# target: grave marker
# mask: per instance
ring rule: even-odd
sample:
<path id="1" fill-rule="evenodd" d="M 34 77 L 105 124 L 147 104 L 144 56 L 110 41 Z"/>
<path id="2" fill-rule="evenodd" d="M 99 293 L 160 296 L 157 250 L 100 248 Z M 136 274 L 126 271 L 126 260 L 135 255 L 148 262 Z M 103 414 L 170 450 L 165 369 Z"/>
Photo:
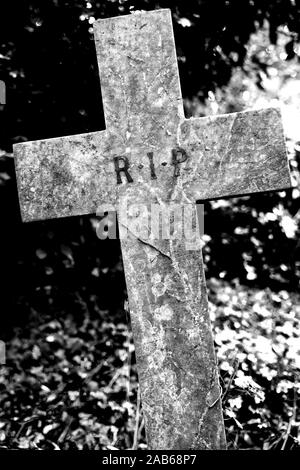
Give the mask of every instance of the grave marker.
<path id="1" fill-rule="evenodd" d="M 163 211 L 173 203 L 183 205 L 216 198 L 282 189 L 291 186 L 280 115 L 278 109 L 273 109 L 186 120 L 184 116 L 170 10 L 157 10 L 149 12 L 96 21 L 94 28 L 106 124 L 104 131 L 14 145 L 21 213 L 24 221 L 29 221 L 94 213 L 104 204 L 150 204 L 159 204 Z M 210 324 L 201 248 L 187 249 L 185 240 L 143 240 L 130 230 L 129 236 L 121 241 L 122 252 L 127 286 L 148 445 L 153 449 L 220 449 L 226 447 L 219 383 Z M 119 212 L 118 216 L 122 225 L 126 214 Z"/>

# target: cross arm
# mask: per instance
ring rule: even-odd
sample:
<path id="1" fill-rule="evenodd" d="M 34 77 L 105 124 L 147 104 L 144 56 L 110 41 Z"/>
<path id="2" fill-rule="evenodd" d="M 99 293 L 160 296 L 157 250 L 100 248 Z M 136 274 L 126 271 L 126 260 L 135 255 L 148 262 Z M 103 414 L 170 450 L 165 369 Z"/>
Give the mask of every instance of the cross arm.
<path id="1" fill-rule="evenodd" d="M 122 154 L 125 149 L 119 137 L 110 135 L 106 131 L 63 137 L 23 143 L 14 145 L 14 152 L 21 213 L 23 221 L 31 221 L 95 213 L 100 202 L 114 204 L 116 200 L 115 179 L 115 172 L 113 164 L 113 156 Z"/>
<path id="2" fill-rule="evenodd" d="M 192 200 L 206 200 L 274 190 L 281 190 L 290 187 L 291 183 L 280 110 L 276 108 L 268 109 L 186 120 L 181 125 L 179 143 L 189 157 L 181 166 L 181 176 L 184 193 Z"/>

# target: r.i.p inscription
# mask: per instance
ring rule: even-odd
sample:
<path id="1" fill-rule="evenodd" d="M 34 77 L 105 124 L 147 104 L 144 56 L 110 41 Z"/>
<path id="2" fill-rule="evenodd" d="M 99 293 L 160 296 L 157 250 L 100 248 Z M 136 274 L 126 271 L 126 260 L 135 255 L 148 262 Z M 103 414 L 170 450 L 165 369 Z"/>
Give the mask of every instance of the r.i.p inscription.
<path id="1" fill-rule="evenodd" d="M 126 203 L 127 208 L 134 203 L 158 204 L 163 208 L 171 204 L 192 204 L 198 200 L 282 189 L 291 185 L 279 110 L 275 109 L 187 120 L 184 116 L 170 12 L 166 9 L 97 21 L 94 27 L 106 123 L 106 131 L 14 145 L 21 212 L 24 221 L 37 220 L 94 213 L 104 204 Z M 134 338 L 148 444 L 151 449 L 220 449 L 226 446 L 221 407 L 220 391 L 209 318 L 201 249 L 187 251 L 184 240 L 142 240 L 132 231 L 121 243 Z M 123 214 L 118 214 L 122 224 Z"/>

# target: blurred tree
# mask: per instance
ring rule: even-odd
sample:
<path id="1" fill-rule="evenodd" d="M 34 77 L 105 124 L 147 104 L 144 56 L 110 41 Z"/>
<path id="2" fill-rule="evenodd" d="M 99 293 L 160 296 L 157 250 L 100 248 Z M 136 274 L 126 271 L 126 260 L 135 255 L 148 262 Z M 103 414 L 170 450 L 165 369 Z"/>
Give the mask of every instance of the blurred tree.
<path id="1" fill-rule="evenodd" d="M 35 139 L 98 130 L 104 127 L 99 80 L 91 25 L 95 19 L 126 14 L 140 9 L 171 8 L 173 17 L 183 94 L 187 99 L 197 95 L 203 99 L 209 91 L 226 84 L 229 80 L 234 68 L 243 65 L 249 37 L 266 19 L 270 23 L 270 40 L 276 44 L 278 27 L 285 25 L 292 34 L 287 45 L 288 60 L 296 55 L 294 46 L 299 25 L 300 5 L 294 0 L 193 0 L 189 1 L 153 0 L 108 0 L 104 1 L 90 0 L 11 0 L 1 5 L 0 32 L 0 78 L 6 82 L 8 92 L 7 105 L 0 115 L 0 146 L 10 150 L 12 142 L 28 139 Z M 263 70 L 265 65 L 257 61 L 258 67 Z"/>

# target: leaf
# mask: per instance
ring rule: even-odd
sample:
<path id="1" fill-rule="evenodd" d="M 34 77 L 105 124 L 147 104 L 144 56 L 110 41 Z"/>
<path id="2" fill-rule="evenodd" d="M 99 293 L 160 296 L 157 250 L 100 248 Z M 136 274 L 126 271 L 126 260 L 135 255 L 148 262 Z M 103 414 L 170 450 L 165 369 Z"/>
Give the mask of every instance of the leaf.
<path id="1" fill-rule="evenodd" d="M 34 345 L 32 352 L 32 357 L 36 360 L 37 360 L 41 357 L 41 353 L 40 348 L 36 345 Z"/>
<path id="2" fill-rule="evenodd" d="M 43 430 L 43 434 L 45 435 L 49 433 L 51 431 L 58 428 L 59 426 L 59 424 L 53 423 L 54 424 L 49 424 L 44 427 Z"/>
<path id="3" fill-rule="evenodd" d="M 47 257 L 47 253 L 43 250 L 39 248 L 39 249 L 36 250 L 36 256 L 40 259 L 42 260 L 46 258 Z"/>

